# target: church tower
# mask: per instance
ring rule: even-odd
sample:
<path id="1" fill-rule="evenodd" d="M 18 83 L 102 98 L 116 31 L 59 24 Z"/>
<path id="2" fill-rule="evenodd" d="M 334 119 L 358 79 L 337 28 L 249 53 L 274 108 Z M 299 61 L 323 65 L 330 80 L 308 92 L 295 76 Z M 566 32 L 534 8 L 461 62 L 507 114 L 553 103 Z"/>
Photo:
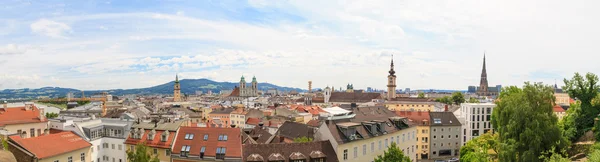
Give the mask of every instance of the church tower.
<path id="1" fill-rule="evenodd" d="M 392 100 L 392 99 L 396 98 L 396 77 L 394 69 L 393 56 L 392 57 L 389 73 L 388 78 L 388 82 L 387 89 L 388 87 L 387 94 L 388 95 L 387 98 L 388 100 Z"/>
<path id="2" fill-rule="evenodd" d="M 176 74 L 176 78 L 174 86 L 174 95 L 173 93 L 174 98 L 174 102 L 180 102 L 182 101 L 181 96 L 180 87 L 180 83 L 178 79 L 178 77 Z"/>
<path id="3" fill-rule="evenodd" d="M 477 94 L 480 96 L 487 96 L 489 91 L 488 90 L 488 84 L 486 68 L 486 61 L 485 54 L 484 52 L 483 65 L 481 76 L 479 90 L 478 88 Z"/>
<path id="4" fill-rule="evenodd" d="M 242 75 L 239 85 L 240 96 L 245 96 L 247 92 L 246 91 L 246 82 L 244 76 Z"/>
<path id="5" fill-rule="evenodd" d="M 331 94 L 334 88 L 332 86 L 331 90 L 329 86 L 328 85 L 325 89 L 324 94 L 324 102 L 325 104 L 329 103 L 329 100 L 331 96 Z"/>
<path id="6" fill-rule="evenodd" d="M 258 84 L 255 76 L 253 76 L 252 81 L 252 88 L 251 86 L 252 90 L 252 96 L 256 96 L 258 95 L 258 91 L 257 84 Z"/>

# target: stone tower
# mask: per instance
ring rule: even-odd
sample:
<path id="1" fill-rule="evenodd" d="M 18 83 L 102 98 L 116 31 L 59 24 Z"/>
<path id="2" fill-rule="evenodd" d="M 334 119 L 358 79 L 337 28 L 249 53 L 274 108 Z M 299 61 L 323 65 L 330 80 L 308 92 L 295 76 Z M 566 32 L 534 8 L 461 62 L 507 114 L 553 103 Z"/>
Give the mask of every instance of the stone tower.
<path id="1" fill-rule="evenodd" d="M 392 57 L 389 73 L 388 77 L 387 92 L 387 98 L 388 100 L 392 100 L 392 99 L 396 98 L 396 77 L 394 69 L 393 56 Z"/>
<path id="2" fill-rule="evenodd" d="M 253 76 L 252 83 L 251 82 L 252 86 L 252 96 L 256 96 L 258 94 L 258 90 L 257 85 L 258 84 L 255 76 Z"/>
<path id="3" fill-rule="evenodd" d="M 174 92 L 173 97 L 174 95 L 174 100 L 175 102 L 179 102 L 182 101 L 181 96 L 180 87 L 180 83 L 178 79 L 178 77 L 176 74 L 176 78 L 174 86 Z"/>
<path id="4" fill-rule="evenodd" d="M 483 65 L 480 82 L 480 84 L 479 88 L 477 92 L 477 95 L 482 96 L 488 96 L 488 82 L 487 78 L 486 65 L 485 54 L 484 52 Z"/>
<path id="5" fill-rule="evenodd" d="M 329 100 L 331 96 L 331 94 L 334 88 L 332 86 L 331 90 L 329 86 L 328 85 L 325 89 L 324 94 L 324 103 L 327 103 L 325 104 L 329 103 Z"/>

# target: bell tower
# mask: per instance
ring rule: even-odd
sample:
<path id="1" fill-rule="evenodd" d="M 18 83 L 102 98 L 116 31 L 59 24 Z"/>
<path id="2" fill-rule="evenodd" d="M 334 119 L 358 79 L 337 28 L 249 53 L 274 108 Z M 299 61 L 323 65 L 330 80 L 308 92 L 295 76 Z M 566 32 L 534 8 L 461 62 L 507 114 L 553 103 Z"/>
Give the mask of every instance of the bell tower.
<path id="1" fill-rule="evenodd" d="M 180 84 L 178 79 L 178 75 L 176 75 L 176 78 L 174 86 L 174 95 L 173 93 L 174 100 L 175 102 L 179 102 L 182 101 L 181 98 L 180 88 Z"/>
<path id="2" fill-rule="evenodd" d="M 392 100 L 392 99 L 396 98 L 396 77 L 394 69 L 393 56 L 392 54 L 392 58 L 389 73 L 388 77 L 388 81 L 387 88 L 388 88 L 387 93 L 387 98 L 388 100 Z"/>

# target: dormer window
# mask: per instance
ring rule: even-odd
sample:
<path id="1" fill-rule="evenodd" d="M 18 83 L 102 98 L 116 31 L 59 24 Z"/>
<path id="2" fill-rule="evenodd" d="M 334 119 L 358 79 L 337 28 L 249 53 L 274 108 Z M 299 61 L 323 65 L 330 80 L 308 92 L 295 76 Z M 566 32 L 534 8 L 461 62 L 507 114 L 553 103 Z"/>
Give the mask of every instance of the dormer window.
<path id="1" fill-rule="evenodd" d="M 182 146 L 182 149 L 180 155 L 182 157 L 187 157 L 189 153 L 190 149 L 190 146 L 186 145 Z"/>
<path id="2" fill-rule="evenodd" d="M 184 139 L 188 140 L 192 140 L 194 138 L 194 134 L 186 134 Z"/>
<path id="3" fill-rule="evenodd" d="M 207 134 L 205 134 L 203 140 L 206 141 L 208 140 L 209 135 Z"/>
<path id="4" fill-rule="evenodd" d="M 163 132 L 161 136 L 161 142 L 166 142 L 168 138 L 169 135 L 169 131 L 167 130 Z"/>

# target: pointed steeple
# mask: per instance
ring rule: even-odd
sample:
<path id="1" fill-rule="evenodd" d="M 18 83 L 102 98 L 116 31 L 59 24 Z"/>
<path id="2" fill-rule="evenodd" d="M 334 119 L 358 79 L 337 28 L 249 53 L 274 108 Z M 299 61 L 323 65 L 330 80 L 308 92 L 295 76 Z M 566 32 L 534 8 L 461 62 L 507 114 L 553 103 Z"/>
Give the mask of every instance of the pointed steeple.
<path id="1" fill-rule="evenodd" d="M 178 76 L 178 74 L 176 74 L 176 78 L 175 83 L 179 83 Z"/>
<path id="2" fill-rule="evenodd" d="M 257 82 L 256 79 L 255 75 L 254 77 L 253 75 L 252 82 Z"/>
<path id="3" fill-rule="evenodd" d="M 393 59 L 393 54 L 392 56 L 390 68 L 389 75 L 394 76 L 395 76 L 394 66 Z"/>
<path id="4" fill-rule="evenodd" d="M 487 77 L 486 66 L 486 58 L 485 53 L 484 51 L 483 65 L 481 77 Z"/>
<path id="5" fill-rule="evenodd" d="M 484 51 L 483 66 L 481 76 L 479 89 L 478 90 L 478 94 L 482 96 L 487 96 L 489 91 L 488 90 L 488 84 L 486 68 L 486 58 L 485 53 Z"/>

